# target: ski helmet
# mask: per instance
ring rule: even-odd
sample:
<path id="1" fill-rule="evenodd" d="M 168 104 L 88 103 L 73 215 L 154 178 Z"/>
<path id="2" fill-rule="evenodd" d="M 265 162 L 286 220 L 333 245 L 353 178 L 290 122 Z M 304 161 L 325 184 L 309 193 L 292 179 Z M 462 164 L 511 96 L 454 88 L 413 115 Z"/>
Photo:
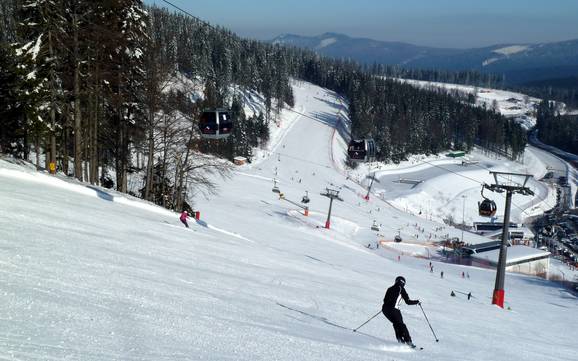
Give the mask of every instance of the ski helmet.
<path id="1" fill-rule="evenodd" d="M 405 285 L 406 281 L 404 277 L 400 276 L 398 276 L 397 278 L 396 276 L 395 283 L 402 283 L 400 284 Z"/>

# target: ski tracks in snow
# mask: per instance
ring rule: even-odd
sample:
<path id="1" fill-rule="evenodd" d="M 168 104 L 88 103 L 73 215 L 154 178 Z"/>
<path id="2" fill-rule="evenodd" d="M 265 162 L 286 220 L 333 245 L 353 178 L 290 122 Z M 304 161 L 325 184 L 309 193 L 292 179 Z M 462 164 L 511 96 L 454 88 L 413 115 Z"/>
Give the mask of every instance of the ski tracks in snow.
<path id="1" fill-rule="evenodd" d="M 197 220 L 196 223 L 201 226 L 219 233 L 223 234 L 254 244 L 258 243 L 239 234 L 216 227 L 203 221 Z M 173 228 L 177 228 L 182 230 L 196 232 L 196 230 L 190 228 L 186 228 L 183 226 L 175 225 L 165 222 L 165 225 Z"/>

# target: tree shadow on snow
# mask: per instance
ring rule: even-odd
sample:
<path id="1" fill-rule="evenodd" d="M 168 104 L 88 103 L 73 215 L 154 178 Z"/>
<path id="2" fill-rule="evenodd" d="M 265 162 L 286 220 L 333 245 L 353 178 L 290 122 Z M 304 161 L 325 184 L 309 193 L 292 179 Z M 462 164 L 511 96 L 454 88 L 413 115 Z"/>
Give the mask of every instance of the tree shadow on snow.
<path id="1" fill-rule="evenodd" d="M 340 110 L 342 110 L 346 111 L 346 109 L 343 109 L 342 105 L 333 101 L 327 100 L 316 96 L 313 98 L 328 105 L 332 108 L 334 108 L 336 112 Z"/>
<path id="2" fill-rule="evenodd" d="M 114 196 L 94 186 L 88 185 L 86 187 L 94 191 L 100 199 L 101 199 L 112 202 L 114 200 Z"/>

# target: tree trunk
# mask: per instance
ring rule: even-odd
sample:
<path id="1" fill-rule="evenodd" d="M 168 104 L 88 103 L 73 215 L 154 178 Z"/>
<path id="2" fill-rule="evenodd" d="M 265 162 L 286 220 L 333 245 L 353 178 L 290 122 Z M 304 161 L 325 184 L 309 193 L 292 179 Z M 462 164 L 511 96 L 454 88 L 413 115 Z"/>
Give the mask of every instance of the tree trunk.
<path id="1" fill-rule="evenodd" d="M 149 111 L 149 116 L 148 153 L 148 157 L 147 161 L 145 193 L 144 198 L 147 200 L 151 200 L 151 194 L 154 182 L 153 176 L 154 160 L 155 147 L 154 142 L 154 113 Z"/>
<path id="2" fill-rule="evenodd" d="M 54 69 L 51 69 L 50 73 L 51 93 L 51 103 L 50 116 L 52 128 L 49 133 L 50 153 L 49 159 L 48 163 L 52 163 L 56 166 L 56 111 L 56 97 L 55 78 Z M 49 46 L 49 50 L 50 58 L 54 60 L 54 53 L 52 41 L 52 32 L 50 31 L 48 32 Z M 52 172 L 49 165 L 48 169 Z M 57 170 L 55 168 L 54 172 Z"/>
<path id="3" fill-rule="evenodd" d="M 62 158 L 62 170 L 64 174 L 68 175 L 69 173 L 69 165 L 68 144 L 68 133 L 67 129 L 63 129 L 61 138 L 62 140 L 61 150 Z"/>
<path id="4" fill-rule="evenodd" d="M 122 76 L 123 66 L 121 65 L 118 70 L 118 82 L 117 105 L 117 128 L 118 137 L 117 135 L 116 165 L 117 190 L 124 193 L 127 193 L 127 162 L 128 156 L 127 152 L 128 142 L 128 127 L 123 115 L 124 112 L 123 107 L 123 94 L 122 90 L 123 86 Z"/>
<path id="5" fill-rule="evenodd" d="M 165 122 L 163 132 L 163 140 L 162 144 L 164 144 L 162 161 L 160 178 L 161 186 L 161 192 L 163 199 L 163 207 L 168 209 L 167 200 L 167 192 L 165 178 L 166 180 L 167 161 L 169 144 L 168 146 L 168 130 L 167 117 L 168 116 L 164 115 Z M 175 204 L 174 203 L 174 193 L 171 198 L 171 203 Z"/>
<path id="6" fill-rule="evenodd" d="M 38 171 L 41 168 L 40 163 L 40 140 L 38 136 L 36 136 L 35 147 L 36 163 L 36 167 Z"/>
<path id="7" fill-rule="evenodd" d="M 176 211 L 181 211 L 183 207 L 184 200 L 183 193 L 183 185 L 184 179 L 188 173 L 188 160 L 191 152 L 190 147 L 187 146 L 187 150 L 185 156 L 185 158 L 180 169 L 180 172 L 178 172 L 178 183 L 174 183 L 178 185 L 177 190 L 177 194 Z M 192 140 L 194 132 L 194 126 L 190 134 L 187 144 L 190 144 Z"/>
<path id="8" fill-rule="evenodd" d="M 83 180 L 82 167 L 83 162 L 82 143 L 82 132 L 80 94 L 80 70 L 79 47 L 79 41 L 78 37 L 79 27 L 77 14 L 73 14 L 73 20 L 74 34 L 73 38 L 74 44 L 73 57 L 74 55 L 74 174 L 77 179 L 81 181 Z"/>
<path id="9" fill-rule="evenodd" d="M 94 76 L 94 88 L 93 93 L 91 96 L 91 109 L 92 117 L 91 115 L 90 136 L 90 182 L 93 184 L 100 184 L 99 170 L 98 147 L 98 131 L 99 117 L 100 81 L 100 68 L 97 60 L 95 67 Z M 98 58 L 98 53 L 96 57 Z"/>

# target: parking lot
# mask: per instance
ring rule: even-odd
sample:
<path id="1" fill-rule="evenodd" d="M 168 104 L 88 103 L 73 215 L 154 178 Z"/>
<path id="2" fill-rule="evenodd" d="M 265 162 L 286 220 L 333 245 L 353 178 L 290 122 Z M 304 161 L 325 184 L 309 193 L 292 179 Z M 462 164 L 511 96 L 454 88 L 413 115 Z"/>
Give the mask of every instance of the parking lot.
<path id="1" fill-rule="evenodd" d="M 545 215 L 534 222 L 534 227 L 536 231 L 536 239 L 538 247 L 544 247 L 550 251 L 552 255 L 572 268 L 578 267 L 578 215 L 565 210 L 565 212 L 553 212 Z"/>

